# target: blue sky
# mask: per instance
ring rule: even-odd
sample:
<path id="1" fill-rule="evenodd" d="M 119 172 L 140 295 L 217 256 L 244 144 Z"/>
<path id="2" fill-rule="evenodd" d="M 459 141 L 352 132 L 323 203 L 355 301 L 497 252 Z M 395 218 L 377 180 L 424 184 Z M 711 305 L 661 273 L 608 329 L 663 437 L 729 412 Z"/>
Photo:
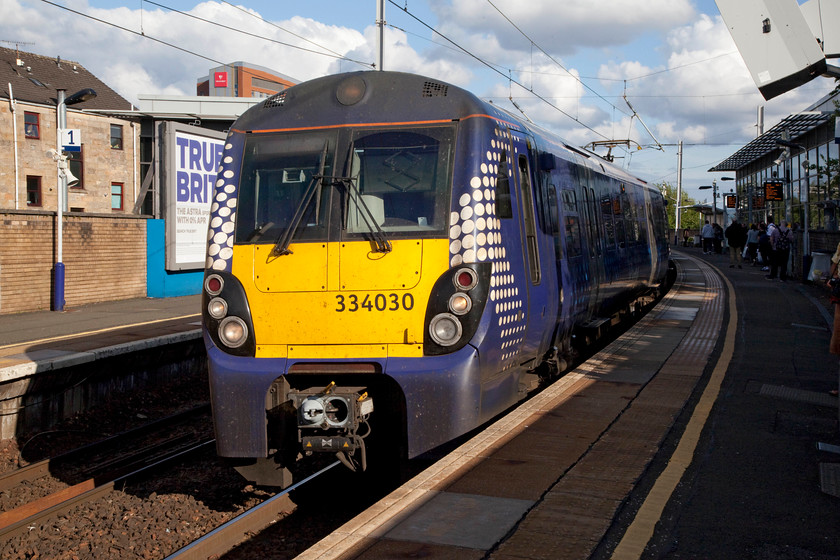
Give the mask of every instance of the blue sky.
<path id="1" fill-rule="evenodd" d="M 385 0 L 385 69 L 423 74 L 467 88 L 481 97 L 515 111 L 511 98 L 532 119 L 581 147 L 595 140 L 628 138 L 645 149 L 616 151 L 616 162 L 644 180 L 677 184 L 676 142 L 684 141 L 683 184 L 687 193 L 702 202 L 708 192 L 695 189 L 721 176 L 705 172 L 754 137 L 757 106 L 765 105 L 765 129 L 788 114 L 803 110 L 833 88 L 833 80 L 821 78 L 766 103 L 760 96 L 712 0 L 425 0 Z M 33 42 L 25 50 L 79 62 L 134 103 L 143 94 L 195 95 L 195 84 L 217 62 L 247 61 L 304 81 L 325 74 L 362 69 L 360 64 L 285 46 L 289 43 L 312 50 L 322 49 L 368 64 L 376 61 L 376 0 L 234 1 L 154 0 L 49 0 L 57 4 L 176 45 L 196 54 L 188 54 L 49 4 L 41 0 L 0 0 L 0 40 Z M 433 33 L 431 27 L 498 70 L 494 71 Z M 223 29 L 194 18 L 208 19 L 259 36 L 251 37 Z M 657 150 L 642 121 L 664 147 Z M 625 95 L 638 114 L 631 113 Z M 539 100 L 529 89 L 551 103 Z"/>

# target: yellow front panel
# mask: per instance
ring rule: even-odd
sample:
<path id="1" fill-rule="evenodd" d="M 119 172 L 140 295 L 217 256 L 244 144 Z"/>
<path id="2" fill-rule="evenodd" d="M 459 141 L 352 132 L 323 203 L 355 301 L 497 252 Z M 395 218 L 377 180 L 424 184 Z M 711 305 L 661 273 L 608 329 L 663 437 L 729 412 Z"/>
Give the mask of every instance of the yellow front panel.
<path id="1" fill-rule="evenodd" d="M 253 267 L 254 271 L 253 280 L 254 285 L 259 291 L 272 293 L 322 291 L 327 289 L 327 243 L 299 243 L 290 245 L 291 254 L 279 256 L 272 255 L 275 246 L 267 244 L 254 246 Z"/>
<path id="2" fill-rule="evenodd" d="M 246 246 L 234 246 L 233 272 L 243 282 L 251 310 L 259 356 L 323 358 L 344 358 L 385 355 L 406 356 L 421 355 L 427 301 L 435 281 L 448 267 L 448 241 L 444 239 L 430 240 L 404 240 L 393 242 L 394 250 L 386 255 L 370 254 L 370 243 L 313 243 L 311 250 L 295 244 L 300 259 L 282 262 L 286 255 L 267 263 L 265 257 L 272 247 L 255 252 Z M 301 263 L 304 270 L 318 270 L 315 265 L 304 259 L 304 254 L 310 259 L 323 258 L 325 274 L 307 279 L 295 265 Z M 257 277 L 268 277 L 272 279 L 259 286 L 270 290 L 257 288 Z M 283 283 L 292 289 L 278 293 L 273 286 Z M 333 268 L 340 268 L 341 274 L 334 274 Z M 349 285 L 358 289 L 342 288 Z"/>
<path id="3" fill-rule="evenodd" d="M 340 244 L 340 270 L 339 274 L 341 290 L 371 290 L 410 289 L 417 284 L 421 277 L 422 256 L 424 241 L 418 240 L 392 240 L 392 252 L 386 253 L 372 252 L 371 242 L 345 242 Z"/>

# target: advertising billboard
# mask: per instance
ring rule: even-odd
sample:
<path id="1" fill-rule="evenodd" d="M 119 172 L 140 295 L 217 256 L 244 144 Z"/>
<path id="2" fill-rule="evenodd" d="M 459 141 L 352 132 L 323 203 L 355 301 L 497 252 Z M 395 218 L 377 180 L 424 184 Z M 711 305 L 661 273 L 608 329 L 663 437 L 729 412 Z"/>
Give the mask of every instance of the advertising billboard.
<path id="1" fill-rule="evenodd" d="M 222 156 L 226 135 L 220 132 L 172 122 L 163 123 L 162 145 L 165 166 L 162 172 L 166 189 L 164 215 L 166 226 L 166 270 L 171 271 L 204 269 L 209 215 L 213 190 Z"/>

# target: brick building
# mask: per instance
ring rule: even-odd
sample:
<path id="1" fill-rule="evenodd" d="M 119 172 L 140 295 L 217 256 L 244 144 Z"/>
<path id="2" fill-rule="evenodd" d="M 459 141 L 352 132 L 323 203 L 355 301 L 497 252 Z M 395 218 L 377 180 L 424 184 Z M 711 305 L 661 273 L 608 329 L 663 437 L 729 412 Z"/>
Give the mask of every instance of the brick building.
<path id="1" fill-rule="evenodd" d="M 298 83 L 293 78 L 266 68 L 253 64 L 239 61 L 210 69 L 208 77 L 198 79 L 196 90 L 198 96 L 246 97 L 265 98 L 284 90 Z"/>
<path id="2" fill-rule="evenodd" d="M 68 106 L 66 129 L 77 129 L 81 134 L 81 151 L 68 154 L 70 172 L 80 180 L 69 188 L 67 211 L 106 213 L 132 211 L 139 178 L 136 162 L 140 127 L 130 120 L 104 115 L 104 111 L 132 109 L 132 105 L 78 63 L 0 47 L 0 82 L 5 86 L 0 93 L 0 209 L 57 210 L 57 163 L 47 156 L 46 151 L 57 148 L 57 90 L 64 89 L 68 97 L 85 88 L 92 88 L 98 94 L 93 99 Z"/>

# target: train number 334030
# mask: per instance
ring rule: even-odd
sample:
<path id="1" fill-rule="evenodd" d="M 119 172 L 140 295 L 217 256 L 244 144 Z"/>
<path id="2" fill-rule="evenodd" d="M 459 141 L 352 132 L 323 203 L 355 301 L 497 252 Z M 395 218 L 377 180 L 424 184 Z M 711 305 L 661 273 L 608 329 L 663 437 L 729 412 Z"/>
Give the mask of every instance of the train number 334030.
<path id="1" fill-rule="evenodd" d="M 401 294 L 391 293 L 389 294 L 380 294 L 372 295 L 368 294 L 363 296 L 355 294 L 341 295 L 336 295 L 336 312 L 379 311 L 392 311 L 409 310 L 413 309 L 414 301 L 412 294 L 408 293 Z"/>

